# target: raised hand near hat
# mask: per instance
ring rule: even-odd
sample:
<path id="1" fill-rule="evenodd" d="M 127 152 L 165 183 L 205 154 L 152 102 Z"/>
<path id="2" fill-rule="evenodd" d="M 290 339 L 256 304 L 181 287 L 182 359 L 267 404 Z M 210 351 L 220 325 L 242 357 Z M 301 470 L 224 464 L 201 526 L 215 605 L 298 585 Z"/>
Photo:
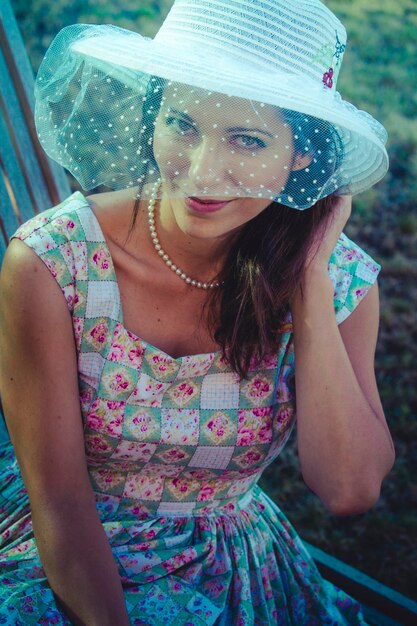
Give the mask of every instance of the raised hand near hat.
<path id="1" fill-rule="evenodd" d="M 333 209 L 327 222 L 322 229 L 318 230 L 317 235 L 310 248 L 306 264 L 306 271 L 310 270 L 316 267 L 327 270 L 330 257 L 350 217 L 352 209 L 352 196 L 334 196 L 330 199 L 333 201 Z"/>

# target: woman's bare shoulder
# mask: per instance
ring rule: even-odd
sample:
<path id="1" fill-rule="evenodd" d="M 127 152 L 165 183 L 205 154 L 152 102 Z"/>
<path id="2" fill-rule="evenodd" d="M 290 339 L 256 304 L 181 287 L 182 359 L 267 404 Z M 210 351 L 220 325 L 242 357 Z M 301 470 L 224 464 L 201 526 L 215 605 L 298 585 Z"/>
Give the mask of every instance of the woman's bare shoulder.
<path id="1" fill-rule="evenodd" d="M 31 308 L 33 316 L 42 305 L 49 302 L 51 298 L 60 302 L 67 315 L 69 314 L 65 299 L 62 296 L 62 291 L 59 284 L 51 275 L 51 271 L 35 251 L 20 239 L 14 238 L 10 242 L 4 257 L 0 275 L 0 309 L 14 309 L 16 313 L 19 306 L 23 307 L 24 312 Z"/>
<path id="2" fill-rule="evenodd" d="M 51 323 L 55 326 L 61 323 L 67 326 L 70 322 L 70 315 L 65 298 L 63 298 L 60 287 L 45 264 L 33 250 L 23 242 L 18 239 L 13 239 L 6 251 L 0 275 L 0 324 L 8 329 L 8 335 L 26 334 L 28 340 L 37 327 L 47 329 Z"/>
<path id="3" fill-rule="evenodd" d="M 94 194 L 87 196 L 87 200 L 98 221 L 103 232 L 107 239 L 119 238 L 122 234 L 128 232 L 135 202 L 135 195 L 131 188 L 123 190 L 107 192 Z"/>

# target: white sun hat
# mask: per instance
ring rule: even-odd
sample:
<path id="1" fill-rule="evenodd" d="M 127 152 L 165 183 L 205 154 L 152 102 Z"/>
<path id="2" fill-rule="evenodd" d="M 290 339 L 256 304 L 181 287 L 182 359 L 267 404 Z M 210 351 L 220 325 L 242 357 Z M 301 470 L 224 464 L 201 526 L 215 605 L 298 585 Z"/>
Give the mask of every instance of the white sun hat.
<path id="1" fill-rule="evenodd" d="M 346 30 L 333 13 L 318 0 L 176 0 L 154 40 L 114 26 L 73 25 L 62 30 L 51 45 L 38 72 L 36 91 L 36 122 L 39 138 L 47 153 L 73 173 L 85 190 L 104 185 L 114 189 L 130 187 L 136 192 L 147 183 L 162 179 L 172 195 L 188 195 L 264 197 L 298 209 L 308 208 L 327 194 L 357 194 L 382 179 L 388 168 L 385 128 L 371 116 L 343 100 L 335 88 L 346 45 Z"/>

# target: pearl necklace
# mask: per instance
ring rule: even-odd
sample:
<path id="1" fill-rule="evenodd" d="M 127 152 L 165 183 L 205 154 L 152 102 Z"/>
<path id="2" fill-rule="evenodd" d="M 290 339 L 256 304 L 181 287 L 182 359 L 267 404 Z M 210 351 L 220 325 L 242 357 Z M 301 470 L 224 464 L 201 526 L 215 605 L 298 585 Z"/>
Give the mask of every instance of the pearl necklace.
<path id="1" fill-rule="evenodd" d="M 159 187 L 160 181 L 158 180 L 151 193 L 148 208 L 148 221 L 150 234 L 154 247 L 158 254 L 169 268 L 185 282 L 194 287 L 206 290 L 209 289 L 219 287 L 220 285 L 219 281 L 205 282 L 199 281 L 190 277 L 180 268 L 175 264 L 172 261 L 163 249 L 159 241 L 156 230 L 154 213 L 156 196 L 157 191 Z"/>

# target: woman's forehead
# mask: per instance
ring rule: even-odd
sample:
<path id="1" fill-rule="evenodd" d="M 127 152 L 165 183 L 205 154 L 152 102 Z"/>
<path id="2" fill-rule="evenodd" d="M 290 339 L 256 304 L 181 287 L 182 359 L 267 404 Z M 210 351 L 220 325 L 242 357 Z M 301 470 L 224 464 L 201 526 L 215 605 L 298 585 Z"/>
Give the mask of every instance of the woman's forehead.
<path id="1" fill-rule="evenodd" d="M 198 124 L 208 120 L 216 121 L 219 126 L 226 127 L 233 126 L 265 128 L 280 128 L 283 124 L 279 108 L 259 102 L 183 85 L 173 84 L 168 84 L 164 89 L 161 105 L 162 113 L 174 112 L 188 116 Z"/>

